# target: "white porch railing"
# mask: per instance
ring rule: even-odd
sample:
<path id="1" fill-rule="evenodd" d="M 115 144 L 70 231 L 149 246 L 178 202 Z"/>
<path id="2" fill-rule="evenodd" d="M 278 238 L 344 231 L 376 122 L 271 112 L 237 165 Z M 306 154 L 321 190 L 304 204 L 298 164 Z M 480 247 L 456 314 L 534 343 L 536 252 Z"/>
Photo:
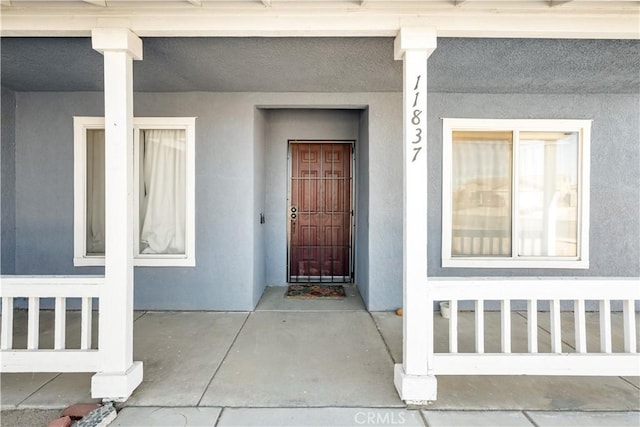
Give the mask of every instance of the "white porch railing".
<path id="1" fill-rule="evenodd" d="M 0 281 L 0 295 L 2 299 L 2 317 L 0 335 L 0 372 L 100 372 L 100 349 L 92 349 L 92 312 L 94 299 L 100 299 L 104 283 L 104 277 L 92 276 L 3 276 Z M 40 345 L 40 298 L 54 298 L 54 333 L 53 348 L 43 349 Z M 20 349 L 14 348 L 14 298 L 26 298 L 28 303 L 26 348 Z M 68 348 L 66 339 L 69 332 L 67 325 L 67 301 L 71 298 L 77 298 L 81 300 L 80 321 L 80 340 L 79 348 Z"/>
<path id="2" fill-rule="evenodd" d="M 623 375 L 640 376 L 640 360 L 637 344 L 635 303 L 640 299 L 640 279 L 538 278 L 525 279 L 515 278 L 430 278 L 430 303 L 449 300 L 450 314 L 448 325 L 448 352 L 431 352 L 432 359 L 429 364 L 435 375 L 589 375 L 616 376 Z M 522 353 L 512 353 L 512 301 L 525 301 L 527 348 Z M 473 320 L 474 342 L 473 351 L 459 352 L 459 303 L 467 301 L 467 307 L 474 311 Z M 615 325 L 622 329 L 623 347 L 613 352 L 612 337 L 617 331 L 612 324 L 611 301 L 622 301 L 622 325 Z M 595 301 L 599 312 L 598 321 L 599 343 L 587 343 L 587 305 L 594 305 L 589 301 Z M 575 342 L 574 350 L 567 346 L 563 347 L 561 301 L 568 301 L 573 308 L 573 320 L 569 322 L 565 316 L 565 334 L 568 326 Z M 500 321 L 499 331 L 487 331 L 485 303 L 489 301 L 498 301 Z M 500 335 L 500 350 L 489 353 L 485 351 L 485 334 Z M 543 342 L 539 337 L 539 331 L 545 315 L 549 316 L 549 342 Z M 547 301 L 549 313 L 538 311 L 538 303 Z M 433 328 L 428 338 L 433 344 L 434 334 Z M 550 350 L 543 352 L 538 348 L 542 345 Z"/>

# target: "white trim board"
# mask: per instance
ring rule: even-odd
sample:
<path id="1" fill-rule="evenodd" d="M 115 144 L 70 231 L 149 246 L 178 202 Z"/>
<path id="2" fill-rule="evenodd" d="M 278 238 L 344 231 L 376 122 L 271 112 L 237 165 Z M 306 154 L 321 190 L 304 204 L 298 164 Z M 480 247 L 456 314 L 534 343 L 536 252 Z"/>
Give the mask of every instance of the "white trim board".
<path id="1" fill-rule="evenodd" d="M 235 7 L 216 5 L 211 1 L 198 8 L 184 1 L 178 5 L 136 7 L 120 2 L 107 8 L 85 4 L 80 6 L 24 7 L 7 6 L 2 8 L 2 36 L 89 36 L 92 28 L 119 27 L 129 28 L 140 37 L 212 37 L 221 36 L 244 37 L 252 36 L 273 37 L 347 37 L 352 36 L 395 37 L 401 27 L 423 27 L 435 29 L 440 37 L 560 38 L 615 39 L 640 39 L 638 24 L 640 9 L 634 2 L 620 2 L 608 7 L 583 5 L 579 8 L 566 6 L 549 8 L 548 4 L 523 7 L 508 7 L 508 1 L 497 7 L 455 7 L 451 1 L 434 7 L 432 2 L 417 2 L 402 4 L 389 1 L 375 1 L 361 8 L 352 2 L 305 2 L 297 5 L 292 2 L 282 2 L 269 8 L 257 2 Z"/>

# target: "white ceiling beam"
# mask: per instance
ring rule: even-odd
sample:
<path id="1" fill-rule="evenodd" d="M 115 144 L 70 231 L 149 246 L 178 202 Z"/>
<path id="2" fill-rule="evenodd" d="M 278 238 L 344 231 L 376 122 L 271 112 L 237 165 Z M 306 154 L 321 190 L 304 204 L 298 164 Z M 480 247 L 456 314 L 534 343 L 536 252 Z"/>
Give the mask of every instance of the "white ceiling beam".
<path id="1" fill-rule="evenodd" d="M 357 14 L 350 13 L 338 14 L 321 13 L 293 14 L 256 12 L 252 13 L 225 13 L 207 8 L 190 9 L 178 13 L 174 10 L 158 11 L 154 13 L 144 9 L 127 15 L 127 26 L 140 37 L 220 37 L 224 36 L 237 37 L 251 36 L 278 37 L 330 37 L 369 36 L 394 37 L 402 26 L 419 26 L 436 27 L 440 37 L 564 38 L 625 39 L 640 39 L 640 32 L 638 28 L 638 13 L 602 14 L 553 13 L 527 14 L 464 13 L 465 8 L 421 17 L 398 14 L 368 14 L 368 8 Z M 7 8 L 2 10 L 2 24 L 0 36 L 88 36 L 92 28 L 110 26 L 108 13 L 113 7 L 91 13 L 91 9 L 85 8 L 85 13 L 36 9 L 30 14 L 25 9 Z M 121 16 L 114 16 L 113 26 L 122 26 Z"/>
<path id="2" fill-rule="evenodd" d="M 464 3 L 468 1 L 466 0 L 455 0 L 453 2 L 455 7 L 456 6 L 460 6 Z"/>
<path id="3" fill-rule="evenodd" d="M 12 4 L 11 0 L 0 0 L 0 6 L 12 6 Z"/>
<path id="4" fill-rule="evenodd" d="M 549 0 L 549 6 L 551 7 L 560 6 L 564 4 L 572 2 L 574 0 Z"/>
<path id="5" fill-rule="evenodd" d="M 271 7 L 272 5 L 272 1 L 270 0 L 260 0 L 262 4 L 266 7 Z"/>
<path id="6" fill-rule="evenodd" d="M 354 13 L 353 5 L 363 0 L 350 0 L 351 7 L 333 6 L 328 2 L 296 2 L 296 7 L 288 7 L 288 1 L 279 2 L 277 8 L 265 8 L 229 7 L 228 1 L 225 8 L 209 7 L 189 7 L 190 0 L 181 0 L 183 7 L 175 8 L 156 7 L 124 8 L 121 1 L 99 0 L 84 0 L 84 5 L 88 3 L 106 5 L 106 8 L 86 7 L 78 0 L 77 6 L 44 7 L 3 7 L 0 36 L 88 36 L 92 28 L 124 25 L 141 37 L 241 36 L 263 36 L 267 37 L 290 36 L 326 36 L 330 37 L 351 36 L 377 36 L 394 37 L 400 28 L 422 26 L 438 28 L 438 36 L 451 37 L 561 38 L 640 39 L 640 10 L 636 1 L 615 2 L 616 7 L 606 8 L 599 2 L 591 8 L 588 1 L 574 1 L 576 7 L 564 8 L 550 8 L 548 1 L 526 2 L 528 6 L 514 7 L 519 3 L 513 2 L 505 9 L 479 8 L 484 2 L 468 0 L 463 7 L 454 8 L 451 0 L 442 0 L 447 8 L 430 9 L 429 2 L 420 3 L 422 8 L 390 8 L 381 13 L 378 5 L 396 2 L 365 0 L 367 6 Z M 271 4 L 270 0 L 247 0 L 247 4 Z M 219 2 L 211 1 L 208 5 L 214 6 Z M 535 5 L 537 13 L 529 13 Z"/>
<path id="7" fill-rule="evenodd" d="M 86 3 L 88 3 L 94 5 L 105 7 L 107 6 L 107 0 L 81 0 L 84 1 Z"/>
<path id="8" fill-rule="evenodd" d="M 202 0 L 185 0 L 189 3 L 195 6 L 199 6 L 198 7 L 202 6 Z"/>

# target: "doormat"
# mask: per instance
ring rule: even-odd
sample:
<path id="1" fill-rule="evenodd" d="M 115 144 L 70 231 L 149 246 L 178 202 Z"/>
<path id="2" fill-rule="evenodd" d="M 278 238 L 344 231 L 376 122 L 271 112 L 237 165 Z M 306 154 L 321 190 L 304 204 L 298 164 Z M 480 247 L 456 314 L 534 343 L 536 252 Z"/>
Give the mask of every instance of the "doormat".
<path id="1" fill-rule="evenodd" d="M 287 298 L 313 298 L 336 299 L 347 297 L 344 287 L 340 285 L 312 284 L 309 285 L 293 284 L 288 287 L 286 295 Z"/>

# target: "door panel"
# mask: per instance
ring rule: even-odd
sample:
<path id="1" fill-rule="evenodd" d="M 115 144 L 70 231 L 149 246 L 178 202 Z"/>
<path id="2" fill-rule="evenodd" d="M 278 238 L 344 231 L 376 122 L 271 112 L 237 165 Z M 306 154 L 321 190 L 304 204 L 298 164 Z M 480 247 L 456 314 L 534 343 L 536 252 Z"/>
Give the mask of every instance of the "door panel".
<path id="1" fill-rule="evenodd" d="M 289 282 L 318 281 L 333 281 L 338 282 L 351 281 L 351 228 L 352 208 L 351 204 L 352 180 L 351 174 L 352 154 L 352 142 L 292 142 L 290 146 L 291 150 L 291 169 L 289 219 Z"/>

